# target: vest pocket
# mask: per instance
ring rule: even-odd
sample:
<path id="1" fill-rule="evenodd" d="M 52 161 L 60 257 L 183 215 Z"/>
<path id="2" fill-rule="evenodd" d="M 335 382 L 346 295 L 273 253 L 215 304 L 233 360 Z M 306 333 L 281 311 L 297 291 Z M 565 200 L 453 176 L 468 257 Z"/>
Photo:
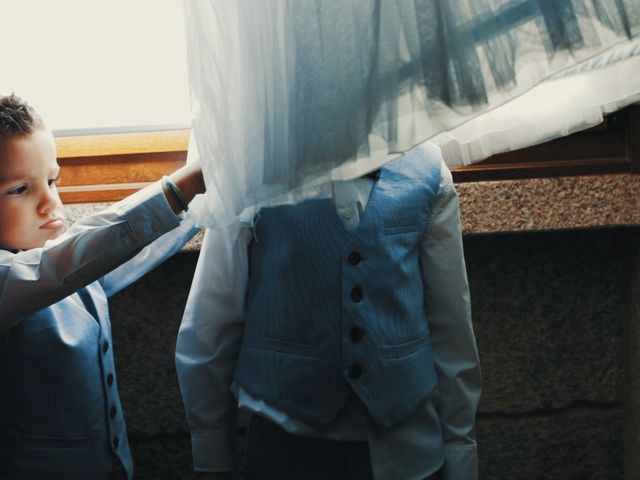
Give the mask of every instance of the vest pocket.
<path id="1" fill-rule="evenodd" d="M 384 235 L 392 235 L 413 232 L 418 231 L 421 227 L 421 216 L 414 211 L 417 207 L 409 207 L 409 211 L 404 210 L 398 213 L 389 221 L 385 222 L 383 230 Z"/>
<path id="2" fill-rule="evenodd" d="M 94 445 L 91 438 L 86 436 L 32 435 L 24 435 L 14 431 L 11 441 L 5 450 L 7 455 L 5 468 L 9 479 L 24 479 L 43 480 L 58 479 L 71 480 L 106 479 L 113 465 L 114 459 L 106 443 L 100 448 L 100 442 Z"/>
<path id="3" fill-rule="evenodd" d="M 388 345 L 383 345 L 383 350 L 386 357 L 390 359 L 399 358 L 411 355 L 419 351 L 429 347 L 428 338 L 427 336 L 423 336 L 414 340 L 400 344 Z"/>

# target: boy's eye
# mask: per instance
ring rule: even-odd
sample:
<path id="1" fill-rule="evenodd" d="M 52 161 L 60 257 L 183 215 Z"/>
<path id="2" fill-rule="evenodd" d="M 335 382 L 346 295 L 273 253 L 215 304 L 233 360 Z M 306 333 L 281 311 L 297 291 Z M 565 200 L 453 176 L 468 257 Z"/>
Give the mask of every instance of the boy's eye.
<path id="1" fill-rule="evenodd" d="M 50 187 L 57 184 L 59 181 L 59 177 L 56 177 L 56 178 L 48 180 L 48 184 Z"/>
<path id="2" fill-rule="evenodd" d="M 8 194 L 13 195 L 18 195 L 23 193 L 27 191 L 27 189 L 28 189 L 26 185 L 22 185 L 18 187 L 9 191 Z"/>

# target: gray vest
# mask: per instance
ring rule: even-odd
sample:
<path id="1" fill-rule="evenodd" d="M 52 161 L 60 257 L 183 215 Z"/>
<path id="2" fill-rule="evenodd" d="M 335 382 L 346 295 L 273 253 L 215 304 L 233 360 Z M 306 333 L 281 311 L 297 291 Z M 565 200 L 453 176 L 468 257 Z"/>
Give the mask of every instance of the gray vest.
<path id="1" fill-rule="evenodd" d="M 263 209 L 255 226 L 255 239 L 250 247 L 249 288 L 247 300 L 245 334 L 235 374 L 235 382 L 253 395 L 307 423 L 322 428 L 332 423 L 354 392 L 382 430 L 389 428 L 411 414 L 436 386 L 437 382 L 423 302 L 424 291 L 419 258 L 420 242 L 427 227 L 433 201 L 437 194 L 441 177 L 439 156 L 428 155 L 422 147 L 417 147 L 384 167 L 373 188 L 364 214 L 356 231 L 349 234 L 338 216 L 331 199 L 309 200 L 299 204 Z"/>
<path id="2" fill-rule="evenodd" d="M 38 480 L 68 480 L 107 479 L 118 457 L 131 479 L 133 469 L 122 411 L 117 389 L 111 343 L 111 331 L 106 297 L 100 284 L 96 282 L 59 302 L 24 318 L 6 335 L 0 338 L 0 478 Z"/>

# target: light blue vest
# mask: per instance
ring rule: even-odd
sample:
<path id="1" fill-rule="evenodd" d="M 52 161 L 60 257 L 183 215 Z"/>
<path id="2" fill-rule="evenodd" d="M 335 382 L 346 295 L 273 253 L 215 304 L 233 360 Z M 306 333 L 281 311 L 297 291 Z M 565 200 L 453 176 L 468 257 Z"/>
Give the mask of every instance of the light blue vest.
<path id="1" fill-rule="evenodd" d="M 422 147 L 417 147 L 381 169 L 380 177 L 373 187 L 365 212 L 356 231 L 352 234 L 346 230 L 331 200 L 309 200 L 299 204 L 263 209 L 255 227 L 255 238 L 250 249 L 249 284 L 244 338 L 235 374 L 235 382 L 253 395 L 307 423 L 322 428 L 332 423 L 354 392 L 382 430 L 388 429 L 412 413 L 437 385 L 427 322 L 423 306 L 423 284 L 419 259 L 420 243 L 428 224 L 433 201 L 437 194 L 441 177 L 439 156 L 428 155 Z"/>
<path id="2" fill-rule="evenodd" d="M 26 317 L 6 335 L 0 338 L 0 478 L 27 480 L 106 480 L 118 457 L 131 479 L 133 468 L 115 376 L 110 324 L 106 297 L 100 284 L 96 282 L 77 293 L 53 305 Z"/>

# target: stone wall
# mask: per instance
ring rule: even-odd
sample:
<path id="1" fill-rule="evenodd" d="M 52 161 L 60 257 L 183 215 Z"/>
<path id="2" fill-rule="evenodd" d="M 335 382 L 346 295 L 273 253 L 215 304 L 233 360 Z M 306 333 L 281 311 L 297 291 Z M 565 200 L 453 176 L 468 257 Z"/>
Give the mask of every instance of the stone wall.
<path id="1" fill-rule="evenodd" d="M 135 480 L 173 480 L 194 478 L 188 430 L 179 391 L 174 360 L 176 336 L 197 260 L 197 253 L 179 253 L 130 287 L 113 297 L 110 305 L 112 320 L 113 338 L 119 387 L 136 471 Z"/>
<path id="2" fill-rule="evenodd" d="M 480 475 L 483 480 L 570 479 L 640 479 L 637 456 L 631 454 L 640 448 L 640 393 L 637 369 L 634 378 L 629 375 L 630 362 L 640 366 L 633 345 L 640 344 L 640 330 L 632 328 L 640 318 L 639 298 L 640 284 L 637 231 L 628 229 L 465 236 L 466 257 L 472 296 L 475 326 L 483 369 L 485 387 L 478 420 L 478 439 L 480 446 Z M 188 432 L 175 375 L 174 359 L 175 337 L 198 254 L 182 252 L 112 299 L 114 339 L 120 387 L 137 471 L 136 479 L 193 479 Z"/>
<path id="3" fill-rule="evenodd" d="M 631 232 L 609 230 L 500 235 L 467 238 L 465 243 L 477 338 L 483 368 L 484 386 L 478 421 L 481 479 L 623 479 L 625 402 L 627 391 L 627 330 Z"/>

